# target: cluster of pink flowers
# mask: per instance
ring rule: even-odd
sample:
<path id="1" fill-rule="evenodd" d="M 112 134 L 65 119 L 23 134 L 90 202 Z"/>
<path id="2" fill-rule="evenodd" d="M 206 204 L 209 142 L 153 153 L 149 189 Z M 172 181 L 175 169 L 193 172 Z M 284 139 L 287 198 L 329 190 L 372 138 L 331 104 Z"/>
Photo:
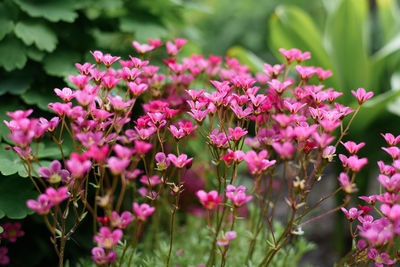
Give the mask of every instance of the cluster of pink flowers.
<path id="1" fill-rule="evenodd" d="M 365 256 L 374 261 L 376 266 L 393 265 L 398 258 L 396 244 L 400 239 L 400 204 L 398 204 L 400 199 L 400 160 L 398 159 L 400 150 L 397 146 L 400 140 L 400 136 L 396 137 L 390 133 L 382 134 L 388 146 L 381 149 L 388 153 L 392 160 L 390 164 L 386 164 L 382 161 L 378 162 L 380 173 L 377 178 L 380 185 L 380 190 L 379 194 L 359 197 L 366 202 L 366 206 L 353 207 L 348 211 L 342 207 L 343 211 L 350 222 L 356 222 L 357 226 L 354 232 L 352 226 L 352 237 L 357 243 L 357 248 L 353 253 L 356 262 L 362 260 Z M 346 167 L 354 172 L 357 168 L 352 168 L 350 164 L 358 166 L 366 164 L 366 159 L 352 158 L 353 163 L 349 163 L 351 156 L 342 164 Z M 350 154 L 355 154 L 365 143 L 357 144 L 347 142 L 344 145 Z M 344 182 L 340 181 L 343 187 L 349 187 L 349 180 L 347 175 L 343 173 L 340 175 L 347 177 Z M 376 210 L 376 214 L 372 216 L 372 210 Z M 350 190 L 344 190 L 346 193 Z"/>
<path id="2" fill-rule="evenodd" d="M 16 242 L 18 238 L 25 236 L 25 232 L 21 230 L 21 224 L 17 222 L 15 223 L 14 223 L 7 222 L 1 225 L 0 226 L 2 227 L 3 231 L 0 235 L 0 242 L 4 242 L 6 240 L 12 243 Z M 2 246 L 1 248 L 0 246 L 0 265 L 7 265 L 10 263 L 10 259 L 8 255 L 8 249 L 6 246 Z"/>
<path id="3" fill-rule="evenodd" d="M 150 56 L 163 46 L 162 41 L 149 39 L 149 44 L 132 43 L 140 58 L 130 56 L 128 60 L 98 51 L 91 52 L 96 63 L 76 64 L 78 75 L 68 77 L 74 88 L 53 89 L 61 101 L 47 105 L 57 116 L 50 120 L 29 118 L 33 110 L 9 112 L 12 121 L 5 122 L 11 131 L 10 138 L 15 144 L 13 148 L 20 157 L 37 189 L 41 193 L 37 200 L 27 200 L 27 206 L 42 215 L 53 217 L 54 225 L 47 225 L 54 236 L 58 229 L 64 239 L 53 245 L 60 256 L 65 244 L 88 211 L 95 219 L 100 231 L 93 237 L 97 246 L 92 249 L 92 259 L 102 267 L 116 261 L 119 256 L 122 262 L 129 246 L 134 251 L 144 225 L 150 221 L 149 217 L 160 210 L 153 203 L 171 203 L 172 209 L 158 205 L 171 213 L 172 223 L 186 191 L 194 194 L 207 211 L 207 220 L 213 240 L 213 255 L 218 245 L 224 264 L 231 240 L 238 236 L 234 230 L 236 219 L 253 199 L 258 198 L 252 204 L 261 209 L 259 221 L 264 225 L 266 218 L 273 217 L 276 202 L 281 196 L 282 189 L 287 185 L 286 201 L 292 214 L 285 231 L 274 246 L 279 248 L 295 231 L 295 226 L 313 208 L 307 209 L 308 194 L 313 188 L 324 168 L 335 157 L 336 147 L 346 133 L 344 118 L 357 113 L 361 105 L 374 94 L 361 88 L 353 93 L 359 105 L 356 111 L 335 101 L 343 94 L 321 84 L 332 74 L 329 70 L 299 64 L 310 58 L 312 54 L 297 49 L 281 50 L 287 64 L 271 66 L 265 63 L 263 72 L 253 76 L 248 68 L 235 59 L 196 55 L 179 60 L 177 56 L 186 42 L 185 38 L 166 43 L 167 60 L 162 60 L 169 71 L 162 75 L 160 66 L 150 65 Z M 213 168 L 209 170 L 217 180 L 210 183 L 219 185 L 217 190 L 206 191 L 205 184 L 193 186 L 188 173 L 193 164 L 199 166 L 203 164 L 186 144 L 192 139 L 198 140 L 201 135 L 201 140 L 210 151 Z M 347 193 L 355 192 L 354 177 L 349 178 L 349 172 L 355 174 L 367 163 L 366 159 L 358 158 L 356 154 L 363 145 L 350 142 L 343 143 L 351 156 L 338 155 L 346 171 L 339 178 L 342 189 Z M 31 146 L 46 138 L 51 138 L 60 148 L 62 161 L 54 160 L 49 167 L 40 166 L 36 171 L 31 163 L 41 163 Z M 381 178 L 385 188 L 390 188 L 389 195 L 397 191 L 397 178 Z M 381 211 L 392 221 L 396 218 L 397 206 L 386 203 L 387 207 Z M 63 153 L 63 141 L 68 134 L 72 139 L 73 152 L 69 156 Z M 75 216 L 76 224 L 70 229 L 59 229 L 68 216 Z M 251 178 L 240 172 L 238 166 L 242 161 L 247 165 Z M 193 81 L 205 81 L 203 90 L 193 89 Z M 400 152 L 391 147 L 385 150 L 397 160 Z M 358 211 L 350 210 L 349 215 L 353 220 L 361 216 Z M 122 255 L 117 255 L 116 249 L 117 243 L 124 244 Z M 276 253 L 268 253 L 263 262 L 270 262 Z M 341 128 L 340 136 L 334 146 L 335 132 Z M 241 183 L 246 179 L 250 181 L 250 191 Z M 88 190 L 93 190 L 94 199 L 89 199 Z M 386 259 L 385 255 L 379 254 L 375 258 Z M 174 228 L 172 224 L 171 231 L 171 246 Z M 216 257 L 210 256 L 211 266 Z M 293 73 L 289 70 L 296 61 Z M 171 248 L 167 260 L 167 266 L 171 256 Z M 225 229 L 228 220 L 231 228 Z M 284 173 L 277 171 L 281 165 Z M 271 189 L 277 187 L 279 194 Z"/>

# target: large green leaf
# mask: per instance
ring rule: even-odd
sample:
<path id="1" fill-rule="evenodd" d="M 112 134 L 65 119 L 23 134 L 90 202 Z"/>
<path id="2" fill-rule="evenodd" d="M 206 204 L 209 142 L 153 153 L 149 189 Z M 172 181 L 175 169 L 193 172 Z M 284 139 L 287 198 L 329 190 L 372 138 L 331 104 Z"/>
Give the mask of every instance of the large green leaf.
<path id="1" fill-rule="evenodd" d="M 263 61 L 253 53 L 240 46 L 236 46 L 231 48 L 227 51 L 227 56 L 237 58 L 241 63 L 250 67 L 251 71 L 255 73 L 263 70 Z"/>
<path id="2" fill-rule="evenodd" d="M 13 35 L 9 35 L 0 42 L 0 64 L 6 71 L 10 71 L 16 69 L 21 69 L 25 66 L 27 59 L 25 45 Z"/>
<path id="3" fill-rule="evenodd" d="M 58 42 L 56 34 L 48 27 L 42 23 L 22 22 L 18 22 L 14 29 L 16 36 L 20 38 L 26 45 L 30 45 L 35 44 L 38 49 L 43 50 L 48 52 L 52 52 L 56 47 Z"/>
<path id="4" fill-rule="evenodd" d="M 377 7 L 378 17 L 384 43 L 386 43 L 394 37 L 398 32 L 400 24 L 400 12 L 399 7 L 396 0 L 376 0 Z"/>
<path id="5" fill-rule="evenodd" d="M 0 31 L 0 41 L 9 33 L 13 30 L 14 26 L 14 23 L 6 18 L 0 18 L 0 26 L 1 24 Z"/>
<path id="6" fill-rule="evenodd" d="M 44 60 L 44 68 L 47 74 L 54 76 L 61 77 L 67 77 L 68 75 L 72 75 L 78 71 L 74 65 L 74 63 L 80 62 L 80 56 L 78 53 L 70 51 L 62 51 L 64 50 L 58 51 L 58 50 L 53 53 L 46 56 Z"/>
<path id="7" fill-rule="evenodd" d="M 22 10 L 28 14 L 32 17 L 41 17 L 53 22 L 63 21 L 68 22 L 73 22 L 78 17 L 78 13 L 74 10 L 77 8 L 71 1 L 63 0 L 39 1 L 19 0 L 14 0 Z"/>
<path id="8" fill-rule="evenodd" d="M 400 34 L 398 34 L 392 38 L 389 42 L 374 54 L 371 59 L 375 62 L 383 61 L 384 60 L 388 57 L 392 55 L 400 50 Z"/>
<path id="9" fill-rule="evenodd" d="M 158 39 L 166 37 L 168 33 L 166 29 L 162 25 L 149 21 L 144 22 L 130 17 L 124 17 L 120 19 L 120 29 L 122 32 L 133 33 L 135 34 L 135 39 L 140 42 L 146 42 L 148 38 Z"/>
<path id="10" fill-rule="evenodd" d="M 269 37 L 269 41 L 271 49 L 276 54 L 277 58 L 282 59 L 282 57 L 277 50 L 280 48 L 288 49 L 297 48 L 304 51 L 310 51 L 312 54 L 312 58 L 306 62 L 308 63 L 328 69 L 332 69 L 332 64 L 322 44 L 322 37 L 311 17 L 301 9 L 293 6 L 279 6 L 271 17 L 269 23 L 270 34 Z"/>
<path id="11" fill-rule="evenodd" d="M 4 177 L 6 176 L 0 176 L 0 218 L 6 216 L 11 219 L 20 219 L 24 218 L 28 215 L 32 214 L 34 211 L 29 209 L 26 205 L 26 201 L 29 199 L 36 199 L 38 193 L 34 189 L 33 185 L 31 181 L 14 176 Z"/>
<path id="12" fill-rule="evenodd" d="M 339 76 L 341 90 L 355 89 L 359 87 L 369 88 L 370 84 L 370 63 L 368 59 L 368 49 L 366 35 L 367 30 L 366 26 L 368 15 L 368 5 L 367 1 L 361 0 L 342 0 L 340 4 L 329 17 L 327 21 L 326 34 L 328 52 L 334 63 L 335 67 L 335 74 Z M 349 96 L 346 103 L 350 100 Z"/>

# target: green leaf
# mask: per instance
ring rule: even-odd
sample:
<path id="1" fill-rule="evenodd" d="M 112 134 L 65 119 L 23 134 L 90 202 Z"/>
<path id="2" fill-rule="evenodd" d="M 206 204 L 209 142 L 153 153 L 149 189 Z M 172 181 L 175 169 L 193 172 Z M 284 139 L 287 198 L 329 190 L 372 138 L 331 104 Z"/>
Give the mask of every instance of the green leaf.
<path id="1" fill-rule="evenodd" d="M 14 95 L 18 95 L 23 93 L 29 88 L 31 81 L 31 77 L 20 71 L 16 72 L 15 70 L 14 72 L 10 73 L 7 78 L 3 79 L 0 80 L 0 96 L 9 93 Z"/>
<path id="2" fill-rule="evenodd" d="M 71 1 L 61 0 L 41 1 L 37 1 L 33 2 L 26 0 L 13 0 L 21 9 L 32 17 L 41 17 L 53 22 L 63 21 L 73 23 L 78 16 L 78 13 L 74 11 L 77 7 Z"/>
<path id="3" fill-rule="evenodd" d="M 45 52 L 41 51 L 35 47 L 33 46 L 31 46 L 27 48 L 26 53 L 27 51 L 27 56 L 31 59 L 38 62 L 41 62 L 45 56 Z"/>
<path id="4" fill-rule="evenodd" d="M 77 70 L 73 64 L 80 61 L 80 55 L 76 52 L 60 50 L 46 56 L 44 60 L 44 68 L 47 74 L 54 76 L 61 77 L 67 77 L 67 76 L 77 72 Z"/>
<path id="5" fill-rule="evenodd" d="M 2 17 L 1 19 L 0 17 L 0 26 L 1 24 L 0 31 L 0 41 L 9 33 L 13 30 L 14 26 L 14 23 L 12 21 Z"/>
<path id="6" fill-rule="evenodd" d="M 30 45 L 35 44 L 38 49 L 43 50 L 48 52 L 52 52 L 56 47 L 58 42 L 56 34 L 48 27 L 42 23 L 22 22 L 18 22 L 14 29 L 16 36 L 20 38 L 26 45 Z"/>
<path id="7" fill-rule="evenodd" d="M 377 0 L 376 2 L 377 8 L 376 8 L 378 15 L 380 29 L 381 29 L 384 41 L 386 43 L 395 36 L 398 31 L 400 24 L 400 11 L 396 0 Z"/>
<path id="8" fill-rule="evenodd" d="M 251 71 L 255 73 L 263 70 L 263 61 L 253 53 L 240 46 L 236 46 L 231 48 L 227 51 L 227 56 L 236 58 L 243 64 L 250 67 Z"/>
<path id="9" fill-rule="evenodd" d="M 147 38 L 157 39 L 166 37 L 168 32 L 162 25 L 153 22 L 147 21 L 146 22 L 133 19 L 132 17 L 124 17 L 120 19 L 120 27 L 119 27 L 122 32 L 133 33 L 135 34 L 135 39 L 139 42 L 147 42 Z"/>
<path id="10" fill-rule="evenodd" d="M 0 234 L 4 232 L 3 226 L 2 228 L 0 225 Z M 0 215 L 1 217 L 1 213 Z M 4 216 L 4 215 L 3 214 L 3 216 Z"/>
<path id="11" fill-rule="evenodd" d="M 57 97 L 55 95 L 51 89 L 45 90 L 41 90 L 37 88 L 31 88 L 31 89 L 27 91 L 23 94 L 21 96 L 22 100 L 27 104 L 31 105 L 35 105 L 39 107 L 41 109 L 46 111 L 50 111 L 50 110 L 47 106 L 48 103 L 50 103 L 58 101 Z"/>
<path id="12" fill-rule="evenodd" d="M 0 218 L 6 216 L 11 219 L 20 219 L 24 218 L 29 215 L 35 212 L 29 209 L 26 205 L 26 201 L 29 199 L 35 199 L 37 195 L 36 191 L 34 191 L 31 181 L 14 176 L 5 177 L 0 175 Z"/>
<path id="13" fill-rule="evenodd" d="M 375 62 L 377 62 L 382 61 L 396 52 L 398 52 L 400 49 L 400 34 L 399 34 L 394 37 L 383 47 L 374 54 L 371 59 Z"/>
<path id="14" fill-rule="evenodd" d="M 0 42 L 0 66 L 4 67 L 5 71 L 10 71 L 16 69 L 22 69 L 25 65 L 27 60 L 26 51 L 25 45 L 19 40 L 12 35 L 8 35 L 5 39 Z"/>
<path id="15" fill-rule="evenodd" d="M 289 49 L 293 48 L 297 48 L 303 51 L 310 51 L 312 55 L 311 59 L 307 60 L 306 63 L 322 67 L 326 69 L 332 69 L 332 64 L 322 44 L 322 37 L 311 17 L 301 9 L 291 6 L 279 6 L 271 17 L 269 23 L 269 28 L 270 32 L 269 39 L 270 47 L 277 58 L 283 61 L 282 55 L 278 52 L 279 48 Z"/>
<path id="16" fill-rule="evenodd" d="M 327 22 L 326 37 L 329 48 L 329 53 L 335 65 L 335 74 L 339 76 L 341 89 L 355 89 L 359 87 L 369 88 L 370 84 L 370 64 L 367 53 L 368 49 L 366 42 L 366 30 L 365 26 L 368 18 L 368 5 L 367 1 L 359 0 L 342 0 L 340 4 L 329 17 Z M 346 103 L 350 101 L 348 97 Z"/>

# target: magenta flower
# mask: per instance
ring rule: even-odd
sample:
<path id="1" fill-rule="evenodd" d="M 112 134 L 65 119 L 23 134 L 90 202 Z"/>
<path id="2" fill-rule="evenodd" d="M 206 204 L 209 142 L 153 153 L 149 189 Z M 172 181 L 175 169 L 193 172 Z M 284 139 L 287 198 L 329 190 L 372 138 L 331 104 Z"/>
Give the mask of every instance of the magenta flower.
<path id="1" fill-rule="evenodd" d="M 135 98 L 136 98 L 140 95 L 145 91 L 148 89 L 148 84 L 137 84 L 134 82 L 129 82 L 128 85 L 129 90 L 130 90 Z"/>
<path id="2" fill-rule="evenodd" d="M 52 205 L 57 205 L 67 198 L 69 198 L 68 187 L 66 186 L 64 186 L 57 189 L 57 190 L 51 187 L 47 188 L 46 190 L 46 194 L 48 197 L 48 198 Z"/>
<path id="3" fill-rule="evenodd" d="M 115 261 L 117 257 L 117 255 L 115 251 L 111 250 L 106 254 L 106 253 L 103 248 L 99 247 L 94 247 L 91 252 L 92 254 L 92 258 L 95 263 L 100 266 L 105 266 Z"/>
<path id="4" fill-rule="evenodd" d="M 92 165 L 91 161 L 86 159 L 86 156 L 82 155 L 80 155 L 77 153 L 71 153 L 70 158 L 70 159 L 66 161 L 66 165 L 71 174 L 73 178 L 79 178 L 83 177 L 86 172 L 90 170 Z"/>
<path id="5" fill-rule="evenodd" d="M 82 74 L 78 74 L 77 76 L 73 76 L 71 75 L 69 76 L 69 80 L 76 85 L 79 89 L 83 89 L 86 85 L 90 79 L 90 77 Z"/>
<path id="6" fill-rule="evenodd" d="M 214 190 L 207 193 L 203 190 L 200 190 L 196 192 L 196 195 L 204 207 L 209 210 L 213 210 L 216 209 L 219 204 L 220 202 L 221 204 L 222 200 L 218 195 L 218 192 Z"/>
<path id="7" fill-rule="evenodd" d="M 140 180 L 141 183 L 142 181 L 142 183 L 151 187 L 152 187 L 161 183 L 161 181 L 157 175 L 152 175 L 154 176 L 149 177 L 145 175 L 143 175 Z"/>
<path id="8" fill-rule="evenodd" d="M 385 188 L 389 193 L 397 191 L 400 187 L 400 174 L 398 173 L 395 174 L 389 178 L 388 176 L 381 174 L 378 176 L 378 180 L 382 186 L 386 187 Z"/>
<path id="9" fill-rule="evenodd" d="M 122 230 L 118 229 L 117 229 L 112 232 L 111 231 L 108 227 L 100 227 L 99 234 L 94 236 L 94 240 L 99 246 L 103 248 L 110 249 L 116 245 L 118 244 L 118 243 L 121 239 L 123 234 Z"/>
<path id="10" fill-rule="evenodd" d="M 236 187 L 232 185 L 228 185 L 226 191 L 226 197 L 231 200 L 233 204 L 237 207 L 239 207 L 252 200 L 253 196 L 246 196 L 246 187 L 242 186 L 238 186 L 236 189 Z"/>
<path id="11" fill-rule="evenodd" d="M 282 159 L 287 160 L 291 158 L 296 149 L 295 145 L 294 147 L 292 143 L 293 142 L 287 141 L 283 143 L 277 142 L 272 143 L 272 146 L 277 153 L 279 154 Z"/>
<path id="12" fill-rule="evenodd" d="M 103 53 L 100 51 L 93 51 L 95 52 L 90 51 L 90 52 L 93 56 L 97 64 L 100 64 L 102 61 Z"/>
<path id="13" fill-rule="evenodd" d="M 356 188 L 355 184 L 351 183 L 351 182 L 347 174 L 342 172 L 340 174 L 338 179 L 340 184 L 342 188 L 345 193 L 350 194 L 354 192 L 355 192 Z"/>
<path id="14" fill-rule="evenodd" d="M 113 96 L 108 96 L 108 99 L 111 104 L 113 107 L 115 111 L 122 111 L 130 106 L 133 102 L 133 100 L 124 101 L 118 94 L 117 96 L 111 97 Z"/>
<path id="15" fill-rule="evenodd" d="M 355 144 L 357 143 L 351 141 L 347 141 L 346 143 L 341 142 L 342 144 L 351 155 L 353 155 L 357 153 L 363 146 L 364 148 L 365 143 L 363 142 L 359 144 Z"/>
<path id="16" fill-rule="evenodd" d="M 353 155 L 348 158 L 344 155 L 343 154 L 339 154 L 339 157 L 342 162 L 343 167 L 349 167 L 353 172 L 357 172 L 361 170 L 361 168 L 365 166 L 368 162 L 367 158 L 363 158 L 359 159 L 357 155 Z"/>
<path id="17" fill-rule="evenodd" d="M 58 125 L 60 121 L 60 118 L 58 117 L 54 117 L 49 121 L 43 117 L 39 119 L 39 121 L 40 125 L 45 129 L 46 129 L 47 132 L 52 133 L 54 132 Z"/>
<path id="18" fill-rule="evenodd" d="M 353 221 L 359 217 L 363 212 L 362 210 L 358 211 L 357 208 L 350 208 L 348 212 L 345 208 L 342 207 L 341 209 L 345 214 L 347 218 L 349 221 Z"/>
<path id="19" fill-rule="evenodd" d="M 382 204 L 380 208 L 383 214 L 392 221 L 397 221 L 399 218 L 400 220 L 400 205 L 398 204 L 393 205 L 392 207 L 386 204 Z"/>
<path id="20" fill-rule="evenodd" d="M 388 153 L 394 160 L 399 158 L 400 156 L 400 148 L 399 148 L 395 146 L 390 146 L 392 147 L 384 148 L 386 147 L 381 147 L 381 149 Z"/>
<path id="21" fill-rule="evenodd" d="M 33 109 L 30 109 L 25 111 L 21 110 L 17 110 L 13 112 L 6 112 L 7 116 L 11 117 L 12 119 L 16 121 L 27 118 L 27 117 L 31 115 L 33 111 Z"/>
<path id="22" fill-rule="evenodd" d="M 358 88 L 356 92 L 352 90 L 352 93 L 356 98 L 360 106 L 362 104 L 373 96 L 375 94 L 372 92 L 368 92 L 368 94 L 364 88 Z"/>
<path id="23" fill-rule="evenodd" d="M 390 259 L 390 257 L 387 253 L 383 253 L 379 254 L 379 253 L 376 249 L 372 248 L 370 250 L 369 248 L 368 257 L 373 260 L 374 260 L 376 266 L 379 267 L 383 267 L 385 263 L 385 265 L 393 265 L 394 263 L 394 261 Z"/>
<path id="24" fill-rule="evenodd" d="M 124 229 L 129 226 L 129 225 L 134 219 L 134 218 L 131 213 L 132 212 L 126 211 L 122 212 L 122 214 L 120 215 L 115 211 L 113 211 L 112 214 L 111 218 L 111 222 L 112 226 L 117 227 L 121 229 Z"/>
<path id="25" fill-rule="evenodd" d="M 142 141 L 136 140 L 134 141 L 135 147 L 135 151 L 139 156 L 143 156 L 152 148 L 152 144 Z"/>
<path id="26" fill-rule="evenodd" d="M 167 129 L 169 129 L 171 133 L 176 140 L 179 140 L 185 136 L 185 133 L 183 129 L 179 129 L 179 131 L 176 126 L 172 125 Z"/>
<path id="27" fill-rule="evenodd" d="M 2 265 L 6 265 L 10 263 L 10 260 L 8 256 L 7 257 L 8 249 L 5 247 L 0 247 L 0 264 Z"/>
<path id="28" fill-rule="evenodd" d="M 33 210 L 39 214 L 44 215 L 48 213 L 53 205 L 49 198 L 46 194 L 40 194 L 37 201 L 33 200 L 27 200 L 26 205 L 27 203 L 28 208 L 32 209 Z"/>
<path id="29" fill-rule="evenodd" d="M 396 138 L 393 134 L 389 133 L 387 133 L 385 134 L 381 133 L 382 136 L 385 140 L 389 146 L 393 146 L 397 145 L 400 141 L 400 136 L 399 134 Z"/>
<path id="30" fill-rule="evenodd" d="M 40 167 L 38 168 L 38 172 L 41 176 L 42 177 L 47 179 L 51 183 L 57 183 L 61 181 L 63 182 L 67 182 L 69 180 L 70 176 L 70 174 L 68 170 L 62 169 L 61 163 L 57 160 L 55 160 L 51 163 L 49 168 L 44 167 Z"/>
<path id="31" fill-rule="evenodd" d="M 109 54 L 107 54 L 102 56 L 101 60 L 106 67 L 108 68 L 115 62 L 121 58 L 119 57 L 114 57 Z"/>
<path id="32" fill-rule="evenodd" d="M 0 240 L 1 238 L 5 238 L 7 239 L 11 242 L 16 242 L 17 238 L 24 236 L 25 232 L 21 230 L 21 224 L 17 222 L 18 223 L 12 223 L 8 222 L 3 225 L 2 226 L 3 230 L 4 230 L 2 234 L 0 234 Z"/>
<path id="33" fill-rule="evenodd" d="M 157 170 L 160 171 L 166 170 L 169 166 L 170 165 L 170 161 L 163 152 L 158 152 L 155 156 L 156 163 L 157 167 Z"/>
<path id="34" fill-rule="evenodd" d="M 250 171 L 253 175 L 259 175 L 263 172 L 268 168 L 276 163 L 276 160 L 274 160 L 270 161 L 266 159 L 268 152 L 265 150 L 260 151 L 258 154 L 255 151 L 251 150 L 246 154 L 245 159 L 246 162 Z"/>
<path id="35" fill-rule="evenodd" d="M 133 210 L 135 214 L 137 219 L 141 221 L 145 221 L 147 217 L 148 217 L 154 213 L 155 209 L 155 207 L 152 207 L 147 204 L 143 204 L 139 205 L 138 203 L 134 202 L 133 205 Z"/>
<path id="36" fill-rule="evenodd" d="M 234 231 L 229 231 L 224 234 L 217 240 L 217 245 L 221 246 L 225 246 L 229 245 L 230 241 L 236 238 L 237 236 L 236 232 Z"/>
<path id="37" fill-rule="evenodd" d="M 114 175 L 116 175 L 120 174 L 125 171 L 125 170 L 128 166 L 130 164 L 130 160 L 128 159 L 123 159 L 115 157 L 109 157 L 111 158 L 107 159 L 107 163 L 109 168 Z"/>
<path id="38" fill-rule="evenodd" d="M 75 96 L 75 92 L 74 92 L 69 88 L 66 87 L 61 90 L 57 88 L 54 89 L 54 91 L 63 101 L 68 102 L 72 100 Z"/>
<path id="39" fill-rule="evenodd" d="M 235 129 L 230 128 L 228 129 L 230 134 L 229 138 L 235 141 L 238 141 L 249 132 L 245 130 L 240 127 L 236 127 Z"/>
<path id="40" fill-rule="evenodd" d="M 136 41 L 134 41 L 133 40 L 132 45 L 136 50 L 139 54 L 145 54 L 147 52 L 154 50 L 154 46 L 146 44 L 141 44 Z"/>
<path id="41" fill-rule="evenodd" d="M 188 157 L 186 154 L 182 154 L 177 157 L 173 154 L 169 154 L 168 157 L 169 160 L 173 163 L 175 167 L 180 168 L 182 168 L 186 166 L 186 165 L 191 166 L 193 159 L 193 158 L 188 159 Z"/>
<path id="42" fill-rule="evenodd" d="M 120 159 L 129 159 L 132 155 L 134 153 L 133 149 L 122 146 L 122 145 L 117 144 L 113 146 L 113 149 L 114 151 Z"/>

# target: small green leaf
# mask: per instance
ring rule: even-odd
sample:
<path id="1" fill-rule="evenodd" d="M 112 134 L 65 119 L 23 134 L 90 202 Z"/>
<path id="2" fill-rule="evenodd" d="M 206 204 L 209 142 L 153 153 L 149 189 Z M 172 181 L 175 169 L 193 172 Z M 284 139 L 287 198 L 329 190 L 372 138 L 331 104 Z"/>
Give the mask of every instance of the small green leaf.
<path id="1" fill-rule="evenodd" d="M 52 52 L 56 47 L 58 42 L 56 34 L 49 28 L 45 24 L 41 23 L 22 22 L 18 22 L 14 29 L 16 36 L 20 38 L 26 45 L 30 45 L 35 44 L 37 48 L 48 52 Z"/>
<path id="2" fill-rule="evenodd" d="M 0 26 L 1 24 L 0 31 L 0 41 L 9 33 L 13 30 L 14 26 L 14 23 L 12 21 L 5 18 L 0 18 Z"/>
<path id="3" fill-rule="evenodd" d="M 119 27 L 122 32 L 133 33 L 135 34 L 135 39 L 139 42 L 145 42 L 149 38 L 157 39 L 166 37 L 168 32 L 162 25 L 149 21 L 143 22 L 145 21 L 141 21 L 131 18 L 133 17 L 124 17 L 120 19 L 120 27 Z"/>
<path id="4" fill-rule="evenodd" d="M 262 60 L 253 53 L 240 46 L 234 46 L 227 51 L 227 56 L 237 58 L 241 63 L 250 67 L 251 71 L 255 72 L 253 73 L 259 72 L 263 70 L 263 60 Z"/>
<path id="5" fill-rule="evenodd" d="M 45 52 L 41 51 L 35 47 L 33 46 L 31 46 L 27 48 L 26 53 L 27 51 L 27 56 L 31 59 L 38 62 L 41 62 L 45 56 Z"/>
<path id="6" fill-rule="evenodd" d="M 36 1 L 32 2 L 27 0 L 13 0 L 21 9 L 32 17 L 42 17 L 52 22 L 64 21 L 72 23 L 78 17 L 78 13 L 74 11 L 77 7 L 70 1 L 63 0 L 41 1 Z"/>
<path id="7" fill-rule="evenodd" d="M 29 209 L 26 205 L 26 201 L 29 199 L 35 199 L 38 193 L 34 191 L 31 181 L 14 176 L 5 177 L 0 175 L 0 218 L 6 216 L 11 219 L 20 219 L 24 218 L 28 215 L 33 213 L 34 211 Z"/>
<path id="8" fill-rule="evenodd" d="M 80 57 L 78 53 L 70 51 L 66 51 L 60 50 L 62 51 L 56 51 L 53 53 L 46 56 L 44 60 L 44 68 L 47 74 L 54 76 L 61 77 L 67 77 L 67 76 L 77 72 L 77 70 L 73 64 L 80 61 Z"/>
<path id="9" fill-rule="evenodd" d="M 4 230 L 0 225 L 0 234 L 4 232 Z"/>
<path id="10" fill-rule="evenodd" d="M 8 35 L 5 39 L 0 42 L 0 66 L 4 67 L 5 71 L 10 71 L 16 69 L 22 69 L 25 65 L 27 60 L 26 51 L 25 45 L 13 35 Z"/>
<path id="11" fill-rule="evenodd" d="M 17 72 L 15 71 L 10 74 L 9 74 L 7 78 L 0 80 L 0 96 L 5 94 L 8 93 L 12 94 L 17 95 L 24 93 L 29 87 L 31 82 L 31 77 L 26 75 L 27 74 L 19 71 Z"/>

